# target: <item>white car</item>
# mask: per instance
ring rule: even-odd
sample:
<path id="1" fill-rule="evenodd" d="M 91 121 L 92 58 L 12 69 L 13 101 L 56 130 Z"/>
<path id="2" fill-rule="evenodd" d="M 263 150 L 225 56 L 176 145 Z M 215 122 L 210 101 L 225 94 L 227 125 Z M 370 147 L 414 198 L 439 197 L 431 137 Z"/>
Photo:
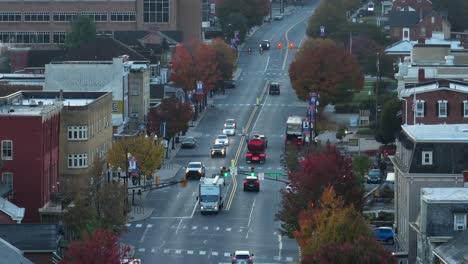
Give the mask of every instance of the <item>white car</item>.
<path id="1" fill-rule="evenodd" d="M 234 136 L 236 133 L 236 129 L 234 125 L 225 125 L 225 126 L 222 132 L 223 132 L 223 134 L 230 136 Z"/>
<path id="2" fill-rule="evenodd" d="M 252 254 L 248 251 L 244 250 L 238 250 L 240 251 L 235 251 L 233 255 L 231 255 L 232 257 L 232 264 L 251 264 L 255 263 L 253 261 L 254 254 Z"/>
<path id="3" fill-rule="evenodd" d="M 215 138 L 215 143 L 213 144 L 222 144 L 228 146 L 229 144 L 229 140 L 227 136 L 225 135 L 218 135 L 216 139 Z"/>

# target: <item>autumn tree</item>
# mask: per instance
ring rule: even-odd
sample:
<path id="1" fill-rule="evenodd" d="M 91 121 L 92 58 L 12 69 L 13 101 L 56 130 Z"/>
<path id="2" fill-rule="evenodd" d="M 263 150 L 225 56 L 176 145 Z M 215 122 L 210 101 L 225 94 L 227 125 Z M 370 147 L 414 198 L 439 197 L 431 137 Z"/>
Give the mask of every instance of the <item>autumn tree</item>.
<path id="1" fill-rule="evenodd" d="M 215 51 L 216 68 L 221 80 L 231 80 L 234 72 L 236 59 L 237 55 L 235 51 L 221 39 L 214 39 L 211 44 Z"/>
<path id="2" fill-rule="evenodd" d="M 155 141 L 153 136 L 140 135 L 135 137 L 123 137 L 113 143 L 112 147 L 109 151 L 107 157 L 109 162 L 114 169 L 120 167 L 124 172 L 128 170 L 128 157 L 130 155 L 136 158 L 139 176 L 145 176 L 150 177 L 157 168 L 162 164 L 164 157 L 164 148 L 161 141 Z"/>
<path id="3" fill-rule="evenodd" d="M 174 138 L 177 133 L 188 130 L 188 122 L 192 119 L 193 115 L 192 107 L 190 104 L 181 102 L 180 100 L 174 97 L 170 97 L 162 100 L 161 104 L 157 107 L 151 108 L 149 113 L 148 120 L 148 131 L 162 136 L 163 134 L 162 127 L 162 123 L 165 122 L 166 126 L 166 139 L 173 139 L 173 148 L 174 146 Z"/>
<path id="4" fill-rule="evenodd" d="M 217 71 L 216 52 L 213 46 L 194 40 L 186 44 L 181 44 L 176 46 L 171 63 L 172 64 L 171 68 L 172 72 L 170 78 L 176 85 L 182 88 L 186 91 L 193 91 L 196 87 L 197 81 L 202 81 L 205 92 L 213 90 L 221 77 Z"/>
<path id="5" fill-rule="evenodd" d="M 121 260 L 129 253 L 129 247 L 121 247 L 118 241 L 119 237 L 115 233 L 100 229 L 93 232 L 93 233 L 86 235 L 82 241 L 73 241 L 69 246 L 63 260 L 59 263 L 64 264 L 80 264 L 84 263 L 91 264 L 100 264 L 104 263 L 111 264 L 119 264 Z"/>
<path id="6" fill-rule="evenodd" d="M 99 229 L 104 229 L 119 233 L 124 230 L 126 221 L 126 209 L 125 200 L 127 192 L 124 186 L 116 182 L 109 181 L 104 170 L 104 159 L 96 158 L 93 163 L 90 174 L 86 176 L 84 180 L 75 182 L 76 193 L 73 194 L 73 203 L 69 206 L 64 214 L 64 220 L 68 234 L 73 238 L 81 238 Z"/>
<path id="7" fill-rule="evenodd" d="M 380 116 L 379 125 L 376 136 L 376 140 L 384 144 L 394 143 L 396 136 L 401 129 L 401 116 L 397 113 L 401 111 L 402 104 L 396 95 L 390 94 L 385 101 L 383 106 L 382 113 Z"/>
<path id="8" fill-rule="evenodd" d="M 90 42 L 96 38 L 96 27 L 95 22 L 90 18 L 92 17 L 79 15 L 74 17 L 71 21 L 71 31 L 66 35 L 65 39 L 65 43 L 66 47 L 77 47 L 83 44 Z"/>
<path id="9" fill-rule="evenodd" d="M 363 189 L 353 172 L 351 159 L 340 154 L 338 150 L 332 145 L 327 145 L 321 152 L 311 153 L 300 164 L 298 171 L 290 173 L 290 180 L 292 184 L 297 187 L 297 192 L 293 193 L 284 193 L 282 199 L 282 207 L 276 217 L 283 222 L 283 228 L 286 234 L 292 236 L 293 232 L 299 229 L 298 216 L 304 210 L 310 207 L 311 203 L 319 200 L 324 189 L 331 185 L 339 195 L 343 196 L 347 204 L 354 204 L 359 210 L 362 206 Z"/>
<path id="10" fill-rule="evenodd" d="M 344 101 L 349 99 L 352 94 L 352 90 L 358 90 L 362 89 L 363 83 L 363 77 L 358 63 L 355 57 L 351 56 L 347 50 L 339 47 L 331 40 L 310 39 L 304 42 L 294 59 L 289 68 L 289 74 L 293 89 L 295 90 L 298 97 L 303 100 L 307 100 L 311 91 L 319 92 L 320 96 L 320 104 L 325 105 L 329 103 L 335 103 Z"/>
<path id="11" fill-rule="evenodd" d="M 324 191 L 316 208 L 308 209 L 301 212 L 299 219 L 300 230 L 294 232 L 294 235 L 301 249 L 302 255 L 302 259 L 301 263 L 394 263 L 390 253 L 386 252 L 373 235 L 367 223 L 361 214 L 355 209 L 353 205 L 347 205 L 342 197 L 338 196 L 332 187 L 327 187 Z M 337 248 L 331 252 L 327 252 L 333 246 Z M 370 248 L 375 250 L 372 252 L 368 252 Z M 364 261 L 356 261 L 360 259 Z"/>

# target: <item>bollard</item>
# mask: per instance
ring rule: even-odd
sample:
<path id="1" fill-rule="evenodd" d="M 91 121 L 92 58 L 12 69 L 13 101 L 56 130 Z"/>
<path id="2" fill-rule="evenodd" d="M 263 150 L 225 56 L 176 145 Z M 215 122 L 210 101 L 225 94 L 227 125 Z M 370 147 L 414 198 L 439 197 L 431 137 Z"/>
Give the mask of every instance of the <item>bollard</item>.
<path id="1" fill-rule="evenodd" d="M 259 105 L 259 102 L 260 100 L 258 96 L 256 99 L 256 105 Z"/>
<path id="2" fill-rule="evenodd" d="M 157 188 L 158 187 L 160 186 L 160 176 L 156 176 L 155 179 Z"/>

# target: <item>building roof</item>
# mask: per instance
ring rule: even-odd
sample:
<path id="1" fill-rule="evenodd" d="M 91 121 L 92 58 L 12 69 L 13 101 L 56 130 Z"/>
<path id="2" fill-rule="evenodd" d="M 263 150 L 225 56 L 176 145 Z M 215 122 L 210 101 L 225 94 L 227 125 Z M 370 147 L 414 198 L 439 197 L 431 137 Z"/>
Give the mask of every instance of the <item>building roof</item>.
<path id="1" fill-rule="evenodd" d="M 150 98 L 153 99 L 161 99 L 161 101 L 164 97 L 164 84 L 150 84 Z"/>
<path id="2" fill-rule="evenodd" d="M 418 94 L 431 92 L 443 90 L 454 91 L 460 93 L 468 93 L 468 82 L 452 80 L 442 79 L 437 80 L 433 80 L 425 82 L 412 84 L 405 84 L 405 89 L 403 89 L 399 92 L 399 96 L 404 98 L 407 97 L 411 97 L 416 95 L 416 100 Z"/>
<path id="3" fill-rule="evenodd" d="M 17 248 L 6 241 L 4 239 L 0 238 L 0 255 L 3 263 L 14 264 L 34 264 L 30 260 L 24 257 L 22 251 Z"/>
<path id="4" fill-rule="evenodd" d="M 430 202 L 461 202 L 468 203 L 468 188 L 421 188 L 421 199 Z"/>
<path id="5" fill-rule="evenodd" d="M 468 242 L 467 244 L 468 238 L 468 231 L 463 231 L 458 233 L 454 238 L 434 248 L 433 253 L 440 259 L 444 261 L 444 263 L 448 263 L 452 264 L 459 263 L 464 263 L 468 262 Z"/>
<path id="6" fill-rule="evenodd" d="M 32 98 L 25 102 L 23 99 L 23 93 L 24 92 L 20 91 L 0 98 L 0 116 L 46 116 L 52 114 L 57 113 L 61 110 L 63 106 L 63 102 L 55 100 L 49 104 L 45 104 L 39 100 Z"/>
<path id="7" fill-rule="evenodd" d="M 14 204 L 5 199 L 1 198 L 0 199 L 0 211 L 1 211 L 6 214 L 14 221 L 16 221 L 21 222 L 24 217 L 25 213 L 25 208 L 22 208 L 18 207 Z"/>
<path id="8" fill-rule="evenodd" d="M 385 53 L 391 55 L 410 55 L 412 50 L 414 46 L 418 44 L 418 41 L 401 40 L 390 45 L 385 48 Z M 433 37 L 425 39 L 425 45 L 450 45 L 451 50 L 462 50 L 465 48 L 461 44 L 461 40 L 447 40 L 443 39 L 443 34 L 440 35 L 438 32 L 433 32 Z M 418 45 L 424 45 L 423 43 Z"/>
<path id="9" fill-rule="evenodd" d="M 59 237 L 59 229 L 58 225 L 50 224 L 2 224 L 0 227 L 0 236 L 11 244 L 24 252 L 53 252 L 58 249 Z"/>
<path id="10" fill-rule="evenodd" d="M 142 39 L 149 34 L 151 33 L 147 31 L 138 31 L 134 30 L 136 31 L 115 31 L 112 33 L 114 38 L 130 47 L 134 47 L 141 46 L 141 44 L 140 40 Z"/>
<path id="11" fill-rule="evenodd" d="M 102 35 L 104 36 L 99 36 L 94 40 L 84 44 L 76 48 L 69 49 L 61 56 L 56 60 L 67 61 L 112 61 L 113 58 L 122 56 L 123 55 L 128 55 L 130 60 L 148 60 L 146 58 L 128 46 L 121 42 L 116 39 Z"/>
<path id="12" fill-rule="evenodd" d="M 389 26 L 392 27 L 408 27 L 414 26 L 418 24 L 420 20 L 420 15 L 418 12 L 412 11 L 389 11 Z"/>
<path id="13" fill-rule="evenodd" d="M 65 51 L 63 50 L 36 50 L 32 49 L 28 51 L 28 62 L 27 66 L 30 67 L 45 67 L 45 64 L 47 64 L 57 59 L 65 53 Z"/>
<path id="14" fill-rule="evenodd" d="M 468 143 L 468 124 L 443 124 L 429 125 L 419 124 L 417 125 L 402 125 L 403 130 L 413 141 L 418 142 L 436 142 L 459 143 Z"/>

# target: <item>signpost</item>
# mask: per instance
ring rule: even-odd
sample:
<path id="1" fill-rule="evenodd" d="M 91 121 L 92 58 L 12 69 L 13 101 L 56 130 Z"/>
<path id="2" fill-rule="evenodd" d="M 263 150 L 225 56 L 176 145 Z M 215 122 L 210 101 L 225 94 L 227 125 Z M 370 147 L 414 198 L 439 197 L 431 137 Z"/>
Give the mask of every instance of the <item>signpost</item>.
<path id="1" fill-rule="evenodd" d="M 261 172 L 257 174 L 259 175 L 258 176 L 259 180 L 264 180 L 265 178 L 265 173 Z"/>

